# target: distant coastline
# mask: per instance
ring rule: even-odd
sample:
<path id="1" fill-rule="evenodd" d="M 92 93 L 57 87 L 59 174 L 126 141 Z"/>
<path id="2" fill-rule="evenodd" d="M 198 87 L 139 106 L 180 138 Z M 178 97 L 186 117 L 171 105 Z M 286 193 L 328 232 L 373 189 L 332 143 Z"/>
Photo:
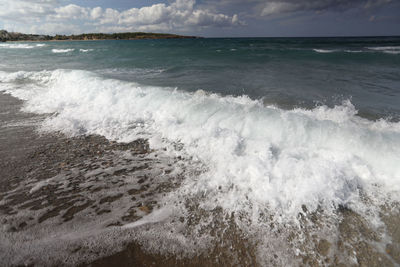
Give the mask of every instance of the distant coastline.
<path id="1" fill-rule="evenodd" d="M 91 33 L 75 35 L 57 35 L 53 36 L 49 35 L 27 34 L 13 32 L 9 32 L 4 30 L 0 30 L 0 42 L 15 41 L 59 41 L 90 40 L 127 40 L 150 39 L 185 39 L 202 38 L 195 36 L 187 36 L 172 34 L 158 33 L 136 32 L 114 33 L 110 34 L 100 33 Z"/>

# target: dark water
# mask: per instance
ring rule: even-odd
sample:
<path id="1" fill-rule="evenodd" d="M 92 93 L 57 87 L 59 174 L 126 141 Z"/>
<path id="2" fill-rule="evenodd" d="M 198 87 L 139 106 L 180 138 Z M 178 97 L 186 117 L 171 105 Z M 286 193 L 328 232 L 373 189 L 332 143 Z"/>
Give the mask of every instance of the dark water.
<path id="1" fill-rule="evenodd" d="M 138 82 L 142 84 L 173 87 L 189 91 L 203 90 L 228 95 L 247 95 L 254 99 L 262 98 L 267 103 L 277 104 L 282 107 L 290 109 L 296 106 L 309 108 L 321 103 L 331 106 L 349 98 L 361 115 L 374 119 L 382 117 L 398 120 L 400 112 L 400 37 L 375 38 L 250 38 L 220 39 L 166 40 L 107 41 L 83 42 L 70 42 L 48 43 L 43 47 L 37 47 L 33 44 L 24 44 L 35 48 L 10 48 L 13 44 L 3 44 L 0 48 L 0 71 L 28 71 L 63 69 L 77 69 L 94 71 L 108 77 Z M 66 53 L 53 53 L 51 49 L 75 49 Z M 81 49 L 94 49 L 84 53 Z"/>

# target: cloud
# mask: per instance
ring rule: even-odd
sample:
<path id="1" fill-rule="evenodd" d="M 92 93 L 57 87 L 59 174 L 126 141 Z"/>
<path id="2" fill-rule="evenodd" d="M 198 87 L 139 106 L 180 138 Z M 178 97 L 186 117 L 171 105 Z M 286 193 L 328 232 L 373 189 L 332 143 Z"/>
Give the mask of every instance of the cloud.
<path id="1" fill-rule="evenodd" d="M 229 27 L 241 25 L 238 15 L 229 15 L 212 11 L 206 8 L 196 7 L 196 0 L 176 0 L 168 4 L 163 3 L 159 3 L 139 8 L 132 8 L 124 10 L 118 10 L 111 8 L 96 7 L 92 8 L 77 5 L 77 4 L 66 4 L 67 0 L 0 0 L 0 20 L 4 20 L 4 25 L 15 25 L 13 28 L 31 30 L 43 29 L 45 33 L 57 33 L 58 29 L 54 25 L 61 25 L 67 21 L 69 26 L 64 26 L 63 29 L 70 29 L 75 31 L 78 26 L 88 31 L 102 31 L 108 29 L 108 32 L 113 31 L 122 31 L 126 30 L 133 31 L 149 31 L 179 31 L 196 30 L 207 27 Z"/>
<path id="2" fill-rule="evenodd" d="M 37 21 L 44 16 L 52 12 L 53 6 L 59 2 L 56 0 L 14 0 L 10 1 L 6 0 L 0 0 L 0 19 L 4 20 L 8 20 L 23 21 L 28 22 Z"/>
<path id="3" fill-rule="evenodd" d="M 113 9 L 106 9 L 103 14 L 98 14 L 99 20 L 99 24 L 115 24 L 124 27 L 135 25 L 140 28 L 153 29 L 157 29 L 157 24 L 162 29 L 170 29 L 186 27 L 226 27 L 240 25 L 240 21 L 237 15 L 230 16 L 220 13 L 216 13 L 207 9 L 203 9 L 195 8 L 195 1 L 191 0 L 185 1 L 179 0 L 169 5 L 162 3 L 140 8 L 133 8 L 120 12 Z"/>
<path id="4" fill-rule="evenodd" d="M 217 14 L 209 12 L 206 10 L 195 10 L 191 15 L 186 22 L 187 25 L 202 26 L 208 26 L 213 25 L 223 27 L 227 27 L 227 26 L 239 24 L 238 18 L 236 14 L 232 17 L 222 14 Z"/>
<path id="5" fill-rule="evenodd" d="M 94 8 L 90 11 L 90 15 L 91 19 L 96 20 L 100 18 L 102 14 L 103 11 L 101 7 L 96 7 Z"/>
<path id="6" fill-rule="evenodd" d="M 343 11 L 348 10 L 354 8 L 367 9 L 382 6 L 391 2 L 391 0 L 354 0 L 350 1 L 346 0 L 272 0 L 270 1 L 266 1 L 262 4 L 263 6 L 261 13 L 262 16 L 274 15 L 277 14 L 298 12 L 307 11 L 315 11 L 319 12 L 326 11 Z"/>
<path id="7" fill-rule="evenodd" d="M 55 13 L 54 15 L 49 15 L 49 19 L 57 20 L 64 19 L 81 19 L 88 18 L 88 16 L 89 12 L 87 8 L 85 8 L 72 4 L 68 4 L 70 5 L 60 7 L 54 9 Z"/>
<path id="8" fill-rule="evenodd" d="M 323 12 L 324 11 L 345 11 L 353 8 L 364 9 L 370 9 L 380 7 L 388 4 L 397 0 L 220 0 L 217 5 L 221 10 L 231 9 L 236 10 L 241 9 L 243 12 L 248 14 L 253 12 L 253 16 L 259 15 L 263 16 L 267 16 L 291 13 L 309 11 Z M 206 5 L 215 6 L 214 1 L 210 0 L 206 0 Z M 247 11 L 243 10 L 247 8 Z"/>

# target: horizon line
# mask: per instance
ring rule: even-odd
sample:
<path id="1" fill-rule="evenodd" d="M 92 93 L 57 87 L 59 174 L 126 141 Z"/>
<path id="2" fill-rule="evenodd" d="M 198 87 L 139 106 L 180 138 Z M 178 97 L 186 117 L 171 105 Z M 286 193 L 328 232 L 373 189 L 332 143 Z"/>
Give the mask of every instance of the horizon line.
<path id="1" fill-rule="evenodd" d="M 93 32 L 71 33 L 69 34 L 65 33 L 62 34 L 58 33 L 53 34 L 35 33 L 25 33 L 13 31 L 9 31 L 4 29 L 0 29 L 11 33 L 16 33 L 28 35 L 38 35 L 53 36 L 53 37 L 58 35 L 65 36 L 81 35 L 88 34 L 105 34 L 110 35 L 114 34 L 131 33 L 139 33 L 158 34 L 162 34 L 175 35 L 195 37 L 208 39 L 213 38 L 270 38 L 360 38 L 383 37 L 400 37 L 400 33 L 391 35 L 324 35 L 318 36 L 320 35 L 298 36 L 295 35 L 291 36 L 207 36 L 193 35 L 191 34 L 187 35 L 184 33 L 173 33 L 157 32 L 135 31 L 110 32 Z"/>

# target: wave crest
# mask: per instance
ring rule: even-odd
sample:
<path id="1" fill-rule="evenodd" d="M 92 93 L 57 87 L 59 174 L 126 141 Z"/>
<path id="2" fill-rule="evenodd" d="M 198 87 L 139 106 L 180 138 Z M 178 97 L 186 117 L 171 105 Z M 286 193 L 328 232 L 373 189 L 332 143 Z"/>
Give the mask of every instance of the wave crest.
<path id="1" fill-rule="evenodd" d="M 135 83 L 103 78 L 90 72 L 58 70 L 40 72 L 4 74 L 0 75 L 3 89 L 26 100 L 25 110 L 30 112 L 59 114 L 50 118 L 43 124 L 44 130 L 59 130 L 71 135 L 84 134 L 100 134 L 117 141 L 131 141 L 143 136 L 149 139 L 153 148 L 166 147 L 175 153 L 173 144 L 177 142 L 184 144 L 184 152 L 207 165 L 207 170 L 195 179 L 188 179 L 181 194 L 193 196 L 205 191 L 210 197 L 201 204 L 211 209 L 220 206 L 229 211 L 250 210 L 262 210 L 267 207 L 288 219 L 295 217 L 305 204 L 309 210 L 315 210 L 322 205 L 327 212 L 341 205 L 350 206 L 356 210 L 364 209 L 360 196 L 361 191 L 377 199 L 380 192 L 396 192 L 400 190 L 398 182 L 400 178 L 400 124 L 382 120 L 374 122 L 356 116 L 357 111 L 350 101 L 334 107 L 320 106 L 310 110 L 301 109 L 283 110 L 273 106 L 265 106 L 259 101 L 250 99 L 246 96 L 238 97 L 222 97 L 216 94 L 190 93 L 168 88 L 144 86 Z M 37 85 L 21 89 L 12 88 L 13 81 L 21 78 L 33 81 Z"/>

